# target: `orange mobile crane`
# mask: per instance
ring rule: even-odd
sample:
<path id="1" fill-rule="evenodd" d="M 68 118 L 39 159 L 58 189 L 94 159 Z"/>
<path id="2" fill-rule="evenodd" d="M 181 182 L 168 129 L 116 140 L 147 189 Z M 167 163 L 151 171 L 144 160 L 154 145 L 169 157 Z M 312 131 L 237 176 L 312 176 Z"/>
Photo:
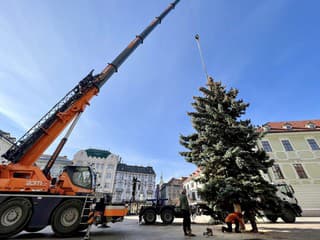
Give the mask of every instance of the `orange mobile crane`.
<path id="1" fill-rule="evenodd" d="M 0 239 L 6 238 L 14 235 L 24 230 L 31 232 L 39 231 L 50 224 L 57 236 L 69 236 L 87 227 L 88 214 L 86 210 L 92 201 L 99 201 L 95 192 L 95 175 L 91 167 L 81 166 L 66 166 L 58 179 L 51 179 L 50 170 L 76 124 L 81 114 L 93 96 L 97 95 L 100 89 L 127 58 L 143 41 L 147 36 L 175 6 L 180 0 L 176 0 L 172 3 L 141 32 L 121 53 L 98 74 L 93 76 L 93 70 L 82 80 L 46 114 L 6 152 L 2 155 L 3 159 L 0 164 Z M 103 213 L 105 221 L 112 222 L 121 221 L 127 213 L 127 209 L 123 204 L 111 205 L 111 199 L 104 201 L 104 209 Z M 36 161 L 70 123 L 69 128 L 43 170 L 35 165 Z"/>

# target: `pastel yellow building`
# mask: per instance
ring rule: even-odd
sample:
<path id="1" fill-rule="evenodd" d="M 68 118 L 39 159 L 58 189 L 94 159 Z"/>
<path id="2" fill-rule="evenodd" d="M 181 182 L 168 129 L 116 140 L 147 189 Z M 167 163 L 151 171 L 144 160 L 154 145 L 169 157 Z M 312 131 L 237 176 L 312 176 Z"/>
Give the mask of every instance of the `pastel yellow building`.
<path id="1" fill-rule="evenodd" d="M 259 147 L 263 148 L 271 158 L 275 160 L 274 166 L 269 170 L 268 174 L 273 182 L 286 182 L 287 184 L 291 184 L 295 191 L 295 194 L 303 211 L 303 216 L 308 216 L 315 215 L 320 216 L 320 120 L 306 120 L 302 121 L 272 122 L 267 123 L 260 128 L 265 134 L 263 138 L 259 142 Z"/>

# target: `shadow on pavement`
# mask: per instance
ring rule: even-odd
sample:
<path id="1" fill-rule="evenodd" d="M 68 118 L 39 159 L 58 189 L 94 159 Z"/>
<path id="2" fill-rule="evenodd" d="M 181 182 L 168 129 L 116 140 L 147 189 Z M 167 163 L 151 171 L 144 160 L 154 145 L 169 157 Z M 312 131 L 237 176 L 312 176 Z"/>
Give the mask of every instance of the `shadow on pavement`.
<path id="1" fill-rule="evenodd" d="M 8 239 L 53 239 L 67 239 L 68 237 L 59 238 L 57 237 L 52 233 L 44 233 L 38 232 L 40 233 L 33 233 L 23 232 L 11 238 Z M 79 239 L 84 236 L 85 232 L 79 232 L 70 237 L 70 238 L 79 237 Z"/>

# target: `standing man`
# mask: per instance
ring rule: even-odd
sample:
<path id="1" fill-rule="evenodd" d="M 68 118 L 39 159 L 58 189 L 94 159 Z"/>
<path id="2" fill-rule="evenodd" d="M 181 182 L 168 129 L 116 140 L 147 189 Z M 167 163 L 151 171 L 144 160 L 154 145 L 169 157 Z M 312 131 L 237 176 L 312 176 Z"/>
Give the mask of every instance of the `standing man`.
<path id="1" fill-rule="evenodd" d="M 187 236 L 195 236 L 191 231 L 191 227 L 190 210 L 188 200 L 186 195 L 186 191 L 187 190 L 183 189 L 180 198 L 180 208 L 182 212 L 183 216 L 183 227 L 184 235 Z"/>

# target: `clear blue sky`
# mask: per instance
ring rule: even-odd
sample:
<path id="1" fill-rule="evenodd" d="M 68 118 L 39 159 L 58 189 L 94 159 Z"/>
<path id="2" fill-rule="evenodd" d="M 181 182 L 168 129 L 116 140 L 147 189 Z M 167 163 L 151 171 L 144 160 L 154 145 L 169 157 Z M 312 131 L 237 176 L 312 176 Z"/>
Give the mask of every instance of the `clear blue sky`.
<path id="1" fill-rule="evenodd" d="M 320 2 L 316 0 L 301 1 L 289 0 L 182 0 L 179 4 L 130 57 L 104 86 L 98 96 L 92 100 L 79 122 L 62 154 L 72 159 L 74 154 L 81 149 L 92 148 L 106 149 L 121 156 L 125 163 L 154 166 L 159 179 L 162 171 L 164 179 L 188 175 L 196 168 L 177 154 L 183 149 L 179 144 L 179 135 L 193 133 L 187 111 L 191 111 L 192 96 L 200 94 L 198 88 L 206 83 L 194 35 L 200 34 L 203 53 L 209 74 L 227 86 L 238 88 L 240 92 L 239 97 L 250 103 L 246 116 L 257 126 L 272 121 L 319 119 L 319 104 L 320 34 Z M 9 132 L 18 139 L 93 68 L 98 73 L 122 51 L 132 39 L 166 8 L 171 0 L 142 0 L 138 1 L 124 0 L 92 1 L 82 0 L 76 1 L 9 0 L 0 2 L 0 129 Z M 52 146 L 46 153 L 52 153 Z"/>

